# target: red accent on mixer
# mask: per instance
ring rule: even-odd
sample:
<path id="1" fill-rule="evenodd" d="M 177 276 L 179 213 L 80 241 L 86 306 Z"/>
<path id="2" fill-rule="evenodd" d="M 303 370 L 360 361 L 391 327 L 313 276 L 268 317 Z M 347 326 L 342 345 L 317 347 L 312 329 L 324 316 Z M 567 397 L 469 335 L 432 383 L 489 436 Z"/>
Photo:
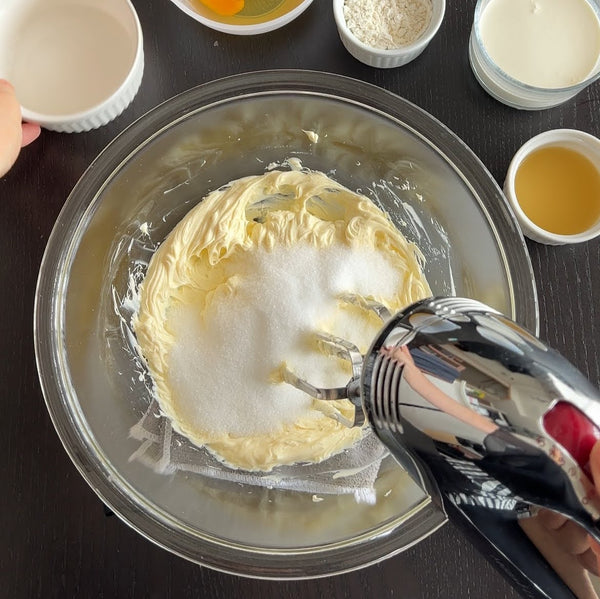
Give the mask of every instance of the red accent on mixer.
<path id="1" fill-rule="evenodd" d="M 568 452 L 590 478 L 589 460 L 590 452 L 595 444 L 600 438 L 600 429 L 576 407 L 566 401 L 560 401 L 543 416 L 544 426 L 548 434 Z"/>

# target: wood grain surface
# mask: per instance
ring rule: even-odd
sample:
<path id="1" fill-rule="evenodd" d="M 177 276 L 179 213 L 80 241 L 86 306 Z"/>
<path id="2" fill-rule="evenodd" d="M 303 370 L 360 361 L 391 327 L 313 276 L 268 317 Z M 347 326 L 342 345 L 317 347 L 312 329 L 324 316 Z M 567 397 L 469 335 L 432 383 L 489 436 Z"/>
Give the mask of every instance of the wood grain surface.
<path id="1" fill-rule="evenodd" d="M 185 15 L 167 0 L 133 0 L 144 30 L 146 65 L 142 88 L 132 104 L 117 120 L 98 130 L 81 134 L 60 134 L 44 131 L 39 141 L 24 150 L 14 169 L 0 181 L 0 380 L 2 384 L 2 415 L 0 426 L 0 598 L 124 598 L 307 599 L 316 598 L 357 599 L 362 597 L 425 599 L 517 599 L 521 595 L 451 524 L 402 554 L 361 571 L 320 580 L 297 582 L 271 582 L 244 579 L 198 567 L 153 545 L 114 516 L 106 516 L 100 501 L 79 475 L 61 445 L 48 416 L 38 381 L 33 346 L 33 311 L 36 279 L 42 255 L 53 224 L 72 187 L 104 146 L 124 128 L 160 102 L 195 85 L 235 73 L 274 68 L 303 68 L 340 73 L 370 82 L 403 96 L 438 118 L 470 146 L 501 185 L 512 154 L 525 140 L 544 130 L 562 127 L 577 128 L 600 136 L 600 84 L 593 85 L 564 106 L 544 111 L 522 112 L 505 107 L 485 94 L 474 78 L 468 64 L 467 47 L 474 6 L 474 0 L 450 0 L 442 27 L 424 54 L 406 67 L 384 71 L 366 67 L 347 54 L 337 35 L 330 0 L 316 0 L 302 16 L 281 30 L 255 37 L 235 37 L 210 30 Z M 552 247 L 529 243 L 540 299 L 541 337 L 569 358 L 598 386 L 600 379 L 600 243 L 595 241 L 577 246 Z"/>

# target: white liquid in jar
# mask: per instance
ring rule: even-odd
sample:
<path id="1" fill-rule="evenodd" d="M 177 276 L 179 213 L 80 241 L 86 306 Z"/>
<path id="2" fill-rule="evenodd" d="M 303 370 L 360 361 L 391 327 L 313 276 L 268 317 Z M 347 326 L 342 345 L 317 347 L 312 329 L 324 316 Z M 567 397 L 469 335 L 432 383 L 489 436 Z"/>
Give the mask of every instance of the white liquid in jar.
<path id="1" fill-rule="evenodd" d="M 482 12 L 479 23 L 480 36 L 484 47 L 492 60 L 506 73 L 515 79 L 531 86 L 554 89 L 575 85 L 585 80 L 597 70 L 600 54 L 600 20 L 591 5 L 585 0 L 491 0 Z"/>

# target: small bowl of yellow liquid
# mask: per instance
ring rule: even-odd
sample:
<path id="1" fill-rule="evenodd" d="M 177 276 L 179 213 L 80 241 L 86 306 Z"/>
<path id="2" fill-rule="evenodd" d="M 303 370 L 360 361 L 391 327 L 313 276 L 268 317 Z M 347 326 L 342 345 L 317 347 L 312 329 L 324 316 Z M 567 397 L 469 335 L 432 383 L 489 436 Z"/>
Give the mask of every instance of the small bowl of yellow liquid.
<path id="1" fill-rule="evenodd" d="M 215 30 L 236 35 L 251 35 L 260 34 L 280 28 L 290 22 L 304 12 L 312 2 L 312 0 L 170 0 L 181 10 L 196 20 Z"/>
<path id="2" fill-rule="evenodd" d="M 504 185 L 504 193 L 511 204 L 524 234 L 531 239 L 545 244 L 556 245 L 588 241 L 600 234 L 600 139 L 581 131 L 570 129 L 558 129 L 544 132 L 532 138 L 517 151 L 509 166 Z"/>

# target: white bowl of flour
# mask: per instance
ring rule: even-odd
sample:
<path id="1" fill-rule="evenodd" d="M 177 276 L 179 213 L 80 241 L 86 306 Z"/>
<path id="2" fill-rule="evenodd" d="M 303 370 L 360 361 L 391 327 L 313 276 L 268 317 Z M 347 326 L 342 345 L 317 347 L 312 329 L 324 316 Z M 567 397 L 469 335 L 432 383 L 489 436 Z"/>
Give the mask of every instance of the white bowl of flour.
<path id="1" fill-rule="evenodd" d="M 440 27 L 445 13 L 445 0 L 333 0 L 334 15 L 341 41 L 350 54 L 363 63 L 378 68 L 392 68 L 404 65 L 418 57 L 425 49 Z"/>

